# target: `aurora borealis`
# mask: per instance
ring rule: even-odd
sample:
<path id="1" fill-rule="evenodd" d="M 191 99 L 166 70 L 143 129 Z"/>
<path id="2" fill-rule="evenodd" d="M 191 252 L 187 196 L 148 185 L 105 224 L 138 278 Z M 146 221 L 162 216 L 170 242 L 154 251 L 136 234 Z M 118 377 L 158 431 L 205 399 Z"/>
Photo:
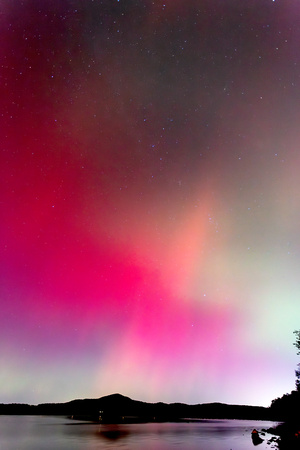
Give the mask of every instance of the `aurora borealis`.
<path id="1" fill-rule="evenodd" d="M 292 332 L 300 326 L 300 234 L 300 155 L 299 151 L 300 129 L 300 7 L 296 0 L 93 0 L 2 0 L 1 4 L 0 95 L 1 165 L 0 402 L 52 402 L 106 395 L 117 391 L 137 400 L 192 403 L 219 402 L 268 406 L 272 399 L 292 390 L 297 361 Z"/>

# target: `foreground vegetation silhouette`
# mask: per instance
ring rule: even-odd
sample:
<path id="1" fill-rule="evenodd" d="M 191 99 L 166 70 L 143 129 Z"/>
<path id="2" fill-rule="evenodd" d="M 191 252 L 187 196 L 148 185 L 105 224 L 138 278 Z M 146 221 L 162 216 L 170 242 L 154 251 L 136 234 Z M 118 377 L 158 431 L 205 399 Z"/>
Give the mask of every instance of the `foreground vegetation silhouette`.
<path id="1" fill-rule="evenodd" d="M 300 363 L 298 363 L 295 371 L 296 379 L 295 383 L 296 389 L 291 392 L 273 400 L 270 408 L 273 414 L 285 422 L 275 427 L 277 428 L 272 431 L 279 436 L 278 442 L 278 448 L 281 450 L 293 450 L 300 449 L 300 417 L 299 413 L 300 407 Z M 297 349 L 297 355 L 300 355 L 300 330 L 293 332 L 296 336 L 296 340 L 294 344 Z"/>

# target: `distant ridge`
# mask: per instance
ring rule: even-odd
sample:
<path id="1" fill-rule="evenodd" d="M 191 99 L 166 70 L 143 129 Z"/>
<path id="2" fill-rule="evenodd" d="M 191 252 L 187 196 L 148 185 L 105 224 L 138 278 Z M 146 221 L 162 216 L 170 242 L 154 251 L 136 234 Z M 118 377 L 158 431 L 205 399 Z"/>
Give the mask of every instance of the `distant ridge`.
<path id="1" fill-rule="evenodd" d="M 181 403 L 173 403 L 169 404 L 160 402 L 156 403 L 149 403 L 131 399 L 118 393 L 116 393 L 96 399 L 77 399 L 64 403 L 46 403 L 37 405 L 19 404 L 0 404 L 0 415 L 62 415 L 82 419 L 109 423 L 127 421 L 137 422 L 160 421 L 174 421 L 192 419 L 242 419 L 265 420 L 278 420 L 278 417 L 273 417 L 272 409 L 259 406 L 236 405 L 232 405 L 221 403 L 208 403 L 192 405 Z"/>

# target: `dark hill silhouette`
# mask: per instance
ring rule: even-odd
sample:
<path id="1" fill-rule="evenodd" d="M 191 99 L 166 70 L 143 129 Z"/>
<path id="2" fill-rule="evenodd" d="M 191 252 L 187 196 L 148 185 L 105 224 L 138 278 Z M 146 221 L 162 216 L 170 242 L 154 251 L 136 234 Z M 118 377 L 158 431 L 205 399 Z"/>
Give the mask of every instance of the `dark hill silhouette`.
<path id="1" fill-rule="evenodd" d="M 257 406 L 237 405 L 231 405 L 220 403 L 212 403 L 191 405 L 180 403 L 167 404 L 162 402 L 156 403 L 148 403 L 131 399 L 120 394 L 114 394 L 95 399 L 78 399 L 63 403 L 48 403 L 36 405 L 18 404 L 0 404 L 0 414 L 27 415 L 59 415 L 72 416 L 75 418 L 107 422 L 118 422 L 131 421 L 135 422 L 146 421 L 176 421 L 186 419 L 246 419 L 269 420 L 277 419 L 269 408 Z"/>

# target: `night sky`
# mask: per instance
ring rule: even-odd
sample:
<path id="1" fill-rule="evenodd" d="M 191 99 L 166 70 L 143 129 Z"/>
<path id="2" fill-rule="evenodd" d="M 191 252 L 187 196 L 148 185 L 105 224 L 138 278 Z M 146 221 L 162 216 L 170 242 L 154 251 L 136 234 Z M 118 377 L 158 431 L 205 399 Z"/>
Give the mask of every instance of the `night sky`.
<path id="1" fill-rule="evenodd" d="M 300 151 L 300 4 L 295 0 L 1 0 L 0 13 L 1 44 L 0 49 L 1 214 L 0 345 L 0 403 L 14 402 L 41 403 L 100 396 L 118 392 L 138 400 L 193 403 L 216 402 L 263 405 L 293 389 L 297 360 L 293 331 L 300 328 Z"/>

